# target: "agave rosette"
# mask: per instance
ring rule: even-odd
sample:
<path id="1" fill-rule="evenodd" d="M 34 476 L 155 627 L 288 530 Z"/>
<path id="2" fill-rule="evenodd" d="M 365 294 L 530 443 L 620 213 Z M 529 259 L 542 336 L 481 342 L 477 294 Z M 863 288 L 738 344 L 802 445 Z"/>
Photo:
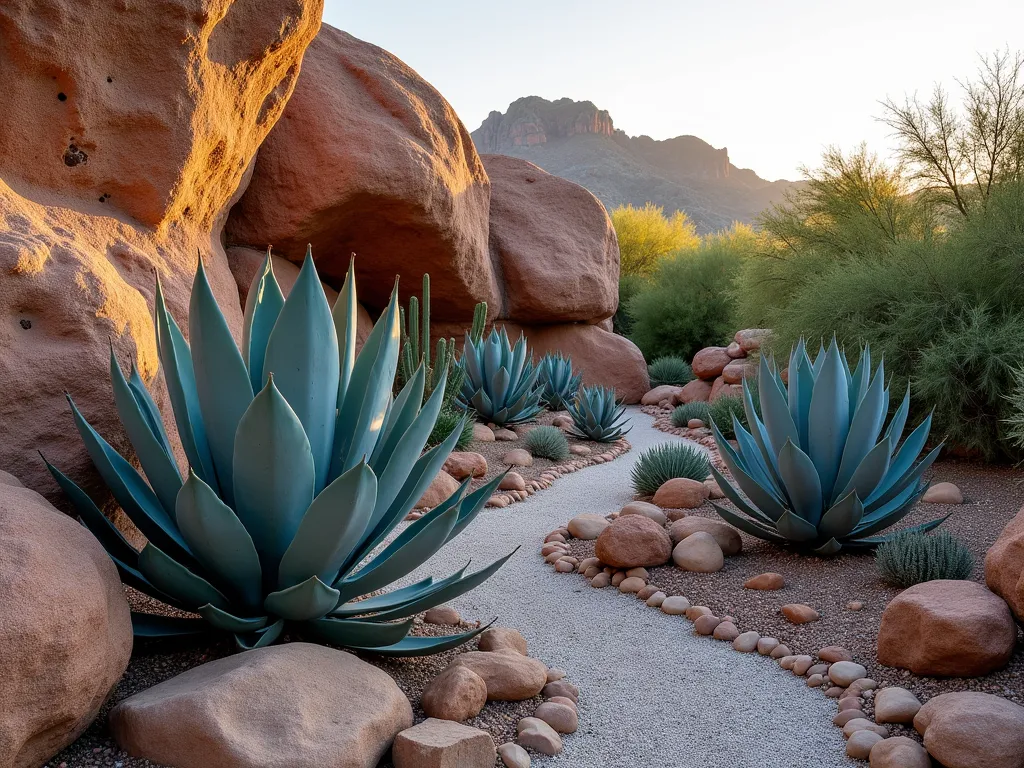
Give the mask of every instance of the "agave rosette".
<path id="1" fill-rule="evenodd" d="M 392 533 L 430 484 L 456 443 L 460 429 L 435 448 L 423 450 L 443 400 L 443 380 L 424 404 L 425 371 L 422 364 L 396 398 L 392 394 L 400 344 L 397 290 L 357 357 L 355 347 L 357 292 L 351 267 L 332 313 L 309 252 L 287 301 L 273 276 L 269 253 L 246 301 L 243 347 L 238 349 L 217 304 L 200 261 L 190 298 L 190 347 L 167 309 L 158 282 L 155 312 L 157 345 L 178 432 L 190 469 L 186 478 L 181 475 L 159 413 L 134 364 L 127 380 L 111 352 L 111 372 L 116 408 L 145 475 L 145 479 L 94 430 L 71 401 L 74 418 L 94 465 L 125 513 L 149 540 L 138 552 L 77 485 L 52 465 L 47 466 L 116 564 L 126 584 L 175 608 L 201 615 L 194 619 L 133 613 L 134 632 L 142 636 L 188 635 L 212 629 L 233 633 L 240 648 L 263 647 L 278 639 L 286 627 L 322 642 L 389 655 L 418 655 L 453 648 L 474 636 L 473 632 L 438 638 L 409 636 L 414 614 L 450 600 L 481 583 L 508 559 L 504 558 L 473 574 L 465 568 L 443 579 L 428 578 L 384 593 L 380 591 L 411 573 L 474 520 L 500 478 L 469 494 L 468 484 L 394 537 Z"/>
<path id="2" fill-rule="evenodd" d="M 559 353 L 547 353 L 538 363 L 538 381 L 543 387 L 541 395 L 541 400 L 548 409 L 554 411 L 566 410 L 578 392 L 582 382 L 582 374 L 574 373 L 571 357 L 566 357 Z"/>
<path id="3" fill-rule="evenodd" d="M 728 481 L 713 465 L 711 471 L 725 494 L 744 515 L 720 505 L 713 505 L 725 520 L 749 534 L 784 545 L 796 545 L 822 555 L 834 554 L 845 548 L 872 548 L 893 535 L 875 536 L 907 515 L 928 487 L 922 476 L 941 451 L 941 444 L 917 460 L 927 441 L 931 423 L 930 415 L 901 442 L 910 407 L 910 389 L 886 426 L 890 394 L 884 380 L 884 360 L 872 376 L 870 349 L 865 347 L 853 373 L 834 338 L 827 351 L 823 347 L 812 363 L 802 339 L 790 355 L 787 385 L 771 359 L 762 356 L 757 383 L 763 420 L 754 408 L 749 381 L 744 381 L 744 405 L 750 432 L 733 416 L 737 445 L 735 449 L 712 423 L 715 441 L 736 485 Z M 945 517 L 916 526 L 912 530 L 928 531 L 939 525 Z"/>
<path id="4" fill-rule="evenodd" d="M 598 385 L 581 388 L 567 409 L 574 423 L 570 433 L 577 437 L 598 442 L 613 442 L 628 433 L 632 427 L 622 429 L 629 422 L 625 415 L 625 407 L 617 401 L 614 390 Z"/>
<path id="5" fill-rule="evenodd" d="M 525 337 L 521 335 L 516 344 L 512 346 L 504 326 L 499 329 L 493 329 L 489 335 L 476 341 L 467 332 L 461 363 L 464 375 L 458 401 L 463 407 L 475 410 L 481 420 L 499 425 L 512 425 L 532 420 L 541 410 L 540 402 L 542 387 L 538 382 L 539 371 L 534 365 Z"/>

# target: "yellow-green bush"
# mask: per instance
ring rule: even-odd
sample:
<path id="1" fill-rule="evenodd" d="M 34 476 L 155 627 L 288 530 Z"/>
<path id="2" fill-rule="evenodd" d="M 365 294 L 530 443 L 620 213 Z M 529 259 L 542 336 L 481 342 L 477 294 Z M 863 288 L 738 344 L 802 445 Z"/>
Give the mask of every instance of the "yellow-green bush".
<path id="1" fill-rule="evenodd" d="M 625 276 L 647 276 L 654 271 L 660 259 L 673 252 L 699 247 L 700 239 L 693 224 L 681 210 L 667 217 L 662 207 L 649 203 L 642 207 L 620 206 L 612 211 L 611 216 L 618 240 L 620 255 L 620 275 Z"/>

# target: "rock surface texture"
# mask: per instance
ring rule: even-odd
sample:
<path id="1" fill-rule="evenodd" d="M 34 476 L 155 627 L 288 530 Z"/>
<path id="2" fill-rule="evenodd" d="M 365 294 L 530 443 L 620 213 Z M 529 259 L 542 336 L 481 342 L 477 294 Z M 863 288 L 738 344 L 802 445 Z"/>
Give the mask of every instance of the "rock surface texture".
<path id="1" fill-rule="evenodd" d="M 935 696 L 922 707 L 913 720 L 914 727 L 922 735 L 929 754 L 947 768 L 1024 768 L 1024 708 L 998 696 L 979 692 L 956 692 Z"/>
<path id="2" fill-rule="evenodd" d="M 53 508 L 40 496 L 6 473 L 0 472 L 0 723 L 0 765 L 21 768 L 40 765 L 86 730 L 127 667 L 132 648 L 132 630 L 129 609 L 116 569 L 96 539 L 76 521 Z"/>
<path id="3" fill-rule="evenodd" d="M 985 559 L 985 576 L 988 587 L 1006 601 L 1019 621 L 1024 622 L 1024 510 L 1021 510 L 1006 526 L 988 552 Z"/>
<path id="4" fill-rule="evenodd" d="M 110 725 L 118 744 L 131 755 L 176 768 L 317 768 L 328 765 L 343 768 L 374 768 L 398 734 L 413 725 L 412 708 L 407 698 L 387 674 L 349 653 L 307 643 L 291 643 L 232 655 L 200 666 L 121 701 L 111 712 Z"/>

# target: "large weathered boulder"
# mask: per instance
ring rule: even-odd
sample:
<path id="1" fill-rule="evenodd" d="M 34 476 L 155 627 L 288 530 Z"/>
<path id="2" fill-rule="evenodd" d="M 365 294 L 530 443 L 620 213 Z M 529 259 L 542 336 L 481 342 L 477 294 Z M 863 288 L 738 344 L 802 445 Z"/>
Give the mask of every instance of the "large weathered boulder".
<path id="1" fill-rule="evenodd" d="M 1006 526 L 986 554 L 985 563 L 985 576 L 988 587 L 1007 602 L 1019 621 L 1024 622 L 1024 510 L 1021 510 Z"/>
<path id="2" fill-rule="evenodd" d="M 412 709 L 409 701 L 388 674 L 348 653 L 308 643 L 291 643 L 242 653 L 209 662 L 123 700 L 111 711 L 110 724 L 117 743 L 129 754 L 175 768 L 317 768 L 328 765 L 340 768 L 374 768 L 398 734 L 413 724 Z"/>
<path id="3" fill-rule="evenodd" d="M 966 677 L 981 676 L 1004 666 L 1012 656 L 1017 631 L 1011 613 L 1003 600 L 978 583 L 958 580 L 936 580 L 913 586 L 896 596 L 883 611 L 878 637 L 878 660 L 882 665 L 904 668 L 920 675 Z"/>
<path id="4" fill-rule="evenodd" d="M 941 694 L 930 699 L 917 713 L 913 720 L 914 727 L 924 738 L 924 744 L 930 755 L 947 768 L 1024 768 L 1024 708 L 999 696 L 980 692 L 967 691 Z"/>
<path id="5" fill-rule="evenodd" d="M 432 312 L 434 319 L 470 320 L 475 302 L 487 301 L 494 316 L 500 309 L 500 292 L 488 250 L 489 180 L 468 133 L 448 102 L 412 69 L 388 52 L 325 24 L 306 52 L 298 82 L 283 116 L 260 149 L 248 189 L 233 210 L 227 224 L 227 241 L 262 249 L 267 244 L 292 261 L 300 261 L 309 242 L 322 277 L 339 285 L 348 269 L 350 254 L 355 252 L 360 300 L 373 311 L 384 308 L 397 274 L 404 292 L 418 292 L 422 273 L 430 272 L 434 297 Z"/>
<path id="6" fill-rule="evenodd" d="M 500 267 L 505 287 L 505 304 L 502 317 L 534 324 L 549 322 L 598 321 L 614 315 L 618 302 L 619 251 L 614 228 L 603 204 L 591 193 L 581 186 L 549 173 L 525 160 L 503 155 L 484 155 L 482 159 L 491 183 L 489 243 L 492 257 Z"/>
<path id="7" fill-rule="evenodd" d="M 96 539 L 79 523 L 50 506 L 39 494 L 20 485 L 13 477 L 0 471 L 0 722 L 0 765 L 21 768 L 39 766 L 86 730 L 128 665 L 132 647 L 132 631 L 129 608 L 116 569 Z"/>
<path id="8" fill-rule="evenodd" d="M 727 365 L 731 363 L 732 359 L 727 353 L 725 347 L 707 347 L 697 352 L 692 361 L 692 370 L 699 379 L 712 380 L 720 376 Z"/>
<path id="9" fill-rule="evenodd" d="M 127 447 L 111 403 L 108 367 L 110 339 L 122 362 L 133 356 L 145 381 L 153 381 L 157 366 L 151 313 L 155 272 L 161 277 L 171 313 L 184 324 L 189 292 L 199 253 L 203 256 L 213 289 L 235 333 L 240 331 L 241 311 L 220 240 L 220 227 L 258 148 L 283 109 L 297 77 L 302 53 L 319 26 L 323 0 L 273 0 L 257 5 L 239 0 L 196 0 L 185 7 L 177 0 L 155 0 L 142 6 L 124 6 L 96 0 L 39 2 L 12 0 L 0 5 L 4 55 L 0 78 L 7 102 L 18 105 L 18 118 L 0 124 L 0 342 L 0 421 L 4 426 L 0 465 L 16 473 L 30 487 L 57 495 L 35 451 L 39 449 L 76 479 L 92 473 L 63 395 L 69 390 L 86 416 L 119 450 Z"/>
<path id="10" fill-rule="evenodd" d="M 603 563 L 616 568 L 625 568 L 659 566 L 665 564 L 670 558 L 672 551 L 672 543 L 669 535 L 662 526 L 643 515 L 626 515 L 618 518 L 602 531 L 596 540 L 595 554 Z"/>

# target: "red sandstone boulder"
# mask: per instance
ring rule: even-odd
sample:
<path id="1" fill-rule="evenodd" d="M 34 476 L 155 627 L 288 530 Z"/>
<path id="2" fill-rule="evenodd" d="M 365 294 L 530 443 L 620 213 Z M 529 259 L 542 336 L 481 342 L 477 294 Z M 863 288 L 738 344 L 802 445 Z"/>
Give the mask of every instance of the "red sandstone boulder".
<path id="1" fill-rule="evenodd" d="M 85 731 L 127 667 L 133 640 L 129 608 L 115 566 L 95 538 L 76 521 L 53 508 L 39 494 L 20 485 L 13 477 L 0 471 L 0 708 L 0 766 L 39 766 Z"/>
<path id="2" fill-rule="evenodd" d="M 671 478 L 661 485 L 656 492 L 652 500 L 655 506 L 665 509 L 694 509 L 702 506 L 709 492 L 702 482 L 688 478 Z"/>
<path id="3" fill-rule="evenodd" d="M 947 768 L 1024 768 L 1024 708 L 1001 697 L 981 692 L 966 691 L 941 694 L 927 701 L 914 717 L 913 726 L 924 738 L 924 744 L 930 755 Z"/>
<path id="4" fill-rule="evenodd" d="M 770 329 L 745 329 L 737 332 L 734 338 L 735 342 L 739 345 L 743 352 L 748 354 L 753 351 L 760 349 L 762 343 L 770 337 L 771 333 Z"/>
<path id="5" fill-rule="evenodd" d="M 348 267 L 350 254 L 355 251 L 360 300 L 374 312 L 385 306 L 396 275 L 401 275 L 403 292 L 418 292 L 422 273 L 430 272 L 435 301 L 431 311 L 436 319 L 469 320 L 477 301 L 487 301 L 493 316 L 500 310 L 500 293 L 488 253 L 489 181 L 466 129 L 445 99 L 413 70 L 387 51 L 324 24 L 305 54 L 298 82 L 284 115 L 260 149 L 248 190 L 232 211 L 227 226 L 228 242 L 262 248 L 269 243 L 283 256 L 298 263 L 311 242 L 321 277 L 340 286 Z"/>
<path id="6" fill-rule="evenodd" d="M 682 387 L 667 384 L 655 387 L 645 394 L 641 400 L 641 405 L 658 405 L 663 401 L 667 400 L 673 402 L 682 390 Z"/>
<path id="7" fill-rule="evenodd" d="M 505 305 L 502 317 L 530 324 L 577 321 L 594 322 L 613 316 L 618 303 L 619 251 L 614 228 L 603 204 L 583 187 L 551 174 L 524 160 L 504 155 L 484 155 L 482 159 L 491 182 L 489 243 L 492 257 L 500 266 L 505 288 Z"/>
<path id="8" fill-rule="evenodd" d="M 982 585 L 970 581 L 952 580 L 936 580 L 913 586 L 896 596 L 886 607 L 883 613 L 878 636 L 878 662 L 884 665 L 909 669 L 916 674 L 934 676 L 976 677 L 1003 667 L 1010 660 L 1016 640 L 1016 626 L 1005 602 Z"/>
<path id="9" fill-rule="evenodd" d="M 0 77 L 7 102 L 17 106 L 18 117 L 0 124 L 0 371 L 1 466 L 17 474 L 28 485 L 59 498 L 36 449 L 92 491 L 99 488 L 63 395 L 68 390 L 87 418 L 118 450 L 128 450 L 109 392 L 109 341 L 123 364 L 134 357 L 145 380 L 152 383 L 157 369 L 152 313 L 155 273 L 160 274 L 170 311 L 185 328 L 188 297 L 199 253 L 203 256 L 210 282 L 234 333 L 240 334 L 241 308 L 220 240 L 220 228 L 260 145 L 282 111 L 294 85 L 303 51 L 319 27 L 323 0 L 269 0 L 258 5 L 228 0 L 195 0 L 186 7 L 172 0 L 154 0 L 143 7 L 87 0 L 81 2 L 14 0 L 0 4 L 4 54 Z M 167 399 L 160 386 L 154 395 L 161 408 Z"/>
<path id="10" fill-rule="evenodd" d="M 684 404 L 692 402 L 709 402 L 712 391 L 712 383 L 695 378 L 682 387 L 676 399 L 677 403 Z"/>
<path id="11" fill-rule="evenodd" d="M 1024 622 L 1024 509 L 1008 523 L 987 553 L 985 560 L 985 576 L 988 587 L 1007 602 L 1019 621 Z"/>
<path id="12" fill-rule="evenodd" d="M 735 397 L 742 397 L 742 385 L 738 384 L 729 384 L 725 382 L 724 377 L 720 376 L 714 381 L 709 398 L 709 402 L 713 402 L 722 397 L 730 396 Z"/>
<path id="13" fill-rule="evenodd" d="M 737 385 L 742 383 L 743 379 L 748 378 L 753 378 L 756 374 L 757 368 L 746 360 L 736 360 L 726 365 L 722 372 L 722 378 L 726 384 L 732 384 Z"/>
<path id="14" fill-rule="evenodd" d="M 415 506 L 416 509 L 433 508 L 450 497 L 459 487 L 459 482 L 449 474 L 442 469 L 433 480 Z"/>
<path id="15" fill-rule="evenodd" d="M 693 372 L 699 379 L 712 380 L 721 375 L 724 369 L 732 360 L 724 347 L 708 347 L 699 351 L 694 357 L 692 363 Z"/>
<path id="16" fill-rule="evenodd" d="M 672 541 L 663 527 L 646 516 L 636 514 L 617 518 L 612 524 L 603 530 L 598 537 L 595 546 L 595 554 L 604 564 L 617 568 L 650 567 L 666 564 L 672 554 Z"/>

